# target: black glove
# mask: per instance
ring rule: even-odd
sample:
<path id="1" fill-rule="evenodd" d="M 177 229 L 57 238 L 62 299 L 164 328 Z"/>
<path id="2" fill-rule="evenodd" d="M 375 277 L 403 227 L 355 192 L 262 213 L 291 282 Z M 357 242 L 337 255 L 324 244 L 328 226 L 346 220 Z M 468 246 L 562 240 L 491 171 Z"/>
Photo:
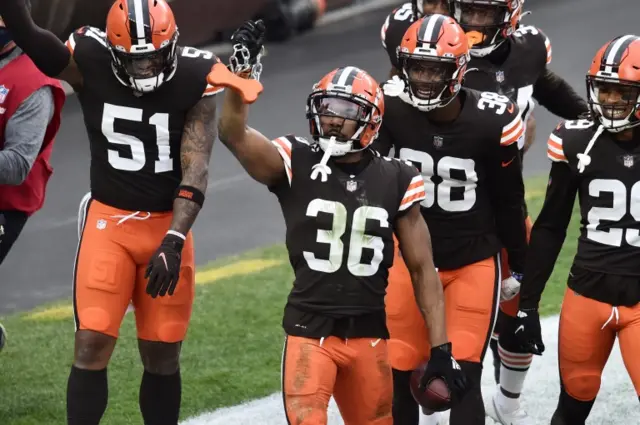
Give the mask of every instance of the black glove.
<path id="1" fill-rule="evenodd" d="M 258 56 L 262 51 L 263 46 L 266 33 L 266 28 L 264 22 L 261 20 L 255 21 L 248 20 L 232 34 L 231 39 L 232 46 L 240 45 L 245 48 L 248 53 L 248 57 L 238 57 L 238 51 L 234 48 L 234 52 L 233 57 L 238 61 L 240 65 L 246 64 L 252 66 L 256 64 Z"/>
<path id="2" fill-rule="evenodd" d="M 535 307 L 530 309 L 523 309 L 519 310 L 515 318 L 508 321 L 505 327 L 509 337 L 518 348 L 520 352 L 538 355 L 542 355 L 545 349 L 541 334 L 541 327 L 539 313 Z"/>
<path id="3" fill-rule="evenodd" d="M 427 367 L 421 379 L 419 389 L 424 391 L 431 380 L 438 377 L 443 379 L 450 390 L 452 403 L 457 403 L 463 398 L 468 388 L 466 377 L 460 366 L 453 357 L 451 351 L 452 343 L 448 343 L 431 348 L 431 357 L 428 362 Z"/>
<path id="4" fill-rule="evenodd" d="M 175 289 L 178 282 L 181 263 L 181 252 L 185 241 L 177 235 L 167 234 L 164 238 L 158 250 L 153 254 L 146 270 L 145 277 L 149 280 L 145 291 L 154 298 L 158 296 L 173 295 Z"/>

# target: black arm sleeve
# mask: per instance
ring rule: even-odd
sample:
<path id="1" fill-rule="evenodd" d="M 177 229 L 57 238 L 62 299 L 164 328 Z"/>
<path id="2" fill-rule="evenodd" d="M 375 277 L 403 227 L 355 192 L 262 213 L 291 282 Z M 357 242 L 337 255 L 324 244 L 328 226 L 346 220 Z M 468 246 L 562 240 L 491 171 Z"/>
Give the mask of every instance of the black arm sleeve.
<path id="1" fill-rule="evenodd" d="M 588 111 L 588 104 L 566 81 L 556 74 L 547 68 L 544 73 L 539 77 L 534 86 L 533 97 L 544 107 L 552 113 L 565 119 L 578 119 L 580 115 Z"/>
<path id="2" fill-rule="evenodd" d="M 568 165 L 564 162 L 553 162 L 551 169 L 544 203 L 532 229 L 526 261 L 524 277 L 520 291 L 520 309 L 527 309 L 537 308 L 543 291 L 550 276 L 565 239 L 567 228 L 570 222 L 578 186 Z"/>
<path id="3" fill-rule="evenodd" d="M 71 54 L 65 44 L 52 33 L 37 26 L 32 19 L 29 12 L 24 3 L 24 0 L 2 0 L 0 3 L 0 15 L 11 32 L 13 39 L 16 43 L 32 60 L 39 69 L 45 74 L 50 77 L 56 77 L 61 74 L 68 65 L 71 58 Z"/>
<path id="4" fill-rule="evenodd" d="M 517 143 L 513 143 L 508 146 L 500 146 L 499 151 L 499 163 L 493 157 L 489 165 L 491 184 L 497 231 L 499 239 L 507 251 L 511 270 L 518 273 L 523 273 L 527 248 L 525 219 L 524 212 L 524 183 L 522 173 L 521 158 Z"/>

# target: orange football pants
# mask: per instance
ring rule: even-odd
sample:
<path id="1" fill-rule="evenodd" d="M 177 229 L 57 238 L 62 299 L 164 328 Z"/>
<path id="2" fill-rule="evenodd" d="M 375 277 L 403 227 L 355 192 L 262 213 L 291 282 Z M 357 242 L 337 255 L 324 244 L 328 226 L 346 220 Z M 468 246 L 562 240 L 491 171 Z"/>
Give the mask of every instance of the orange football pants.
<path id="1" fill-rule="evenodd" d="M 439 271 L 444 290 L 447 334 L 452 343 L 453 355 L 458 361 L 482 362 L 494 327 L 497 314 L 500 293 L 501 271 L 498 260 L 498 255 L 455 270 Z M 390 333 L 389 348 L 389 356 L 392 367 L 398 370 L 409 371 L 418 367 L 421 362 L 428 359 L 430 352 L 428 330 L 417 305 L 409 272 L 402 258 L 396 240 L 393 266 L 389 271 L 388 287 L 385 301 L 386 307 L 387 324 Z"/>
<path id="2" fill-rule="evenodd" d="M 314 339 L 292 336 L 286 336 L 282 364 L 282 379 L 285 411 L 288 425 L 326 425 L 328 405 L 332 394 L 338 406 L 345 425 L 392 425 L 392 397 L 393 389 L 392 374 L 388 359 L 386 340 L 369 338 L 341 339 L 333 336 L 320 339 Z"/>
<path id="3" fill-rule="evenodd" d="M 147 280 L 144 276 L 149 260 L 159 246 L 171 224 L 172 213 L 147 213 L 126 211 L 111 207 L 94 200 L 89 200 L 76 258 L 73 295 L 76 330 L 89 330 L 102 333 L 117 338 L 122 320 L 130 303 L 134 306 L 138 338 L 146 340 L 171 343 L 182 341 L 185 337 L 190 319 L 195 290 L 194 257 L 192 234 L 187 235 L 182 253 L 180 278 L 173 296 L 158 297 L 154 299 L 146 293 Z"/>
<path id="4" fill-rule="evenodd" d="M 506 301 L 500 303 L 500 308 L 502 312 L 511 317 L 515 317 L 517 313 L 519 305 L 519 293 L 513 299 Z M 502 249 L 501 254 L 501 258 L 502 276 L 507 277 L 510 275 L 510 268 L 509 268 L 507 252 L 505 249 Z M 525 221 L 526 226 L 527 238 L 527 242 L 529 241 L 533 224 L 531 217 L 527 217 Z M 499 329 L 495 330 L 499 332 Z"/>
<path id="5" fill-rule="evenodd" d="M 600 388 L 602 373 L 610 354 L 617 335 L 621 352 L 625 366 L 637 393 L 640 397 L 640 363 L 638 356 L 640 349 L 640 304 L 633 307 L 616 307 L 582 296 L 567 288 L 562 304 L 559 328 L 559 365 L 561 378 L 566 392 L 575 399 L 582 401 L 590 401 L 595 399 Z"/>

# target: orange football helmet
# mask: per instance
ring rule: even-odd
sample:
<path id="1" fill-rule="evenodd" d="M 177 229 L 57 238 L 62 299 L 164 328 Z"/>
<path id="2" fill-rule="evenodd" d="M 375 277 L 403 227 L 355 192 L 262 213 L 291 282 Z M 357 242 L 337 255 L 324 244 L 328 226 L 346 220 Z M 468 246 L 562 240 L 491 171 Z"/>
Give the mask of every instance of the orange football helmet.
<path id="1" fill-rule="evenodd" d="M 633 35 L 623 35 L 615 38 L 607 43 L 596 53 L 586 77 L 588 100 L 593 117 L 598 119 L 603 127 L 608 131 L 617 132 L 634 127 L 640 124 L 640 37 Z"/>
<path id="2" fill-rule="evenodd" d="M 444 15 L 435 14 L 421 18 L 412 24 L 405 33 L 397 52 L 402 78 L 405 84 L 404 95 L 400 96 L 404 101 L 421 110 L 426 111 L 445 106 L 459 93 L 467 66 L 470 59 L 468 42 L 464 32 L 454 19 Z"/>
<path id="3" fill-rule="evenodd" d="M 116 0 L 108 13 L 106 27 L 107 43 L 113 59 L 113 71 L 121 83 L 139 92 L 149 92 L 154 91 L 174 75 L 177 65 L 177 46 L 178 30 L 174 15 L 166 0 Z"/>
<path id="4" fill-rule="evenodd" d="M 517 30 L 519 22 L 522 16 L 524 0 L 451 0 L 451 6 L 452 16 L 458 21 L 467 34 L 469 41 L 472 45 L 470 52 L 472 56 L 481 57 L 488 55 L 498 47 Z"/>
<path id="5" fill-rule="evenodd" d="M 340 156 L 368 148 L 376 138 L 381 125 L 384 112 L 384 95 L 377 82 L 366 72 L 356 67 L 349 66 L 338 68 L 330 72 L 314 85 L 312 93 L 307 97 L 306 116 L 309 121 L 311 135 L 324 151 L 330 150 L 330 156 Z M 345 121 L 351 121 L 356 124 L 354 134 L 349 137 L 344 135 Z M 322 122 L 325 117 L 338 119 L 335 127 L 327 132 Z"/>

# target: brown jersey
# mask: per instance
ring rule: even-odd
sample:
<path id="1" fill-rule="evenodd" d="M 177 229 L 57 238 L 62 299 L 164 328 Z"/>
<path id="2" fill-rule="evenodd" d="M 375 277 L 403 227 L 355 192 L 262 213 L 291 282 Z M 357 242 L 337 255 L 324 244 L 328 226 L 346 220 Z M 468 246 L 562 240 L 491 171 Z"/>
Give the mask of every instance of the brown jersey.
<path id="1" fill-rule="evenodd" d="M 174 194 L 182 178 L 180 159 L 181 138 L 187 114 L 203 97 L 218 93 L 220 90 L 207 85 L 206 77 L 214 63 L 218 60 L 212 53 L 189 47 L 178 47 L 178 65 L 174 76 L 153 92 L 136 97 L 133 90 L 120 83 L 112 71 L 112 58 L 108 48 L 105 33 L 94 27 L 84 27 L 71 34 L 67 44 L 83 77 L 83 85 L 78 94 L 90 143 L 91 161 L 90 173 L 92 197 L 105 204 L 121 209 L 135 211 L 168 211 L 172 209 Z"/>
<path id="2" fill-rule="evenodd" d="M 504 246 L 509 250 L 510 265 L 522 273 L 526 243 L 523 220 L 524 191 L 518 144 L 523 136 L 524 126 L 516 105 L 507 98 L 492 92 L 480 92 L 464 88 L 459 94 L 463 109 L 457 119 L 450 123 L 437 125 L 429 121 L 427 114 L 395 97 L 385 97 L 386 108 L 380 135 L 374 146 L 384 155 L 394 148 L 396 157 L 413 162 L 421 171 L 425 181 L 426 197 L 421 204 L 423 214 L 432 234 L 435 265 L 443 269 L 456 269 L 493 256 Z"/>
<path id="3" fill-rule="evenodd" d="M 331 170 L 325 181 L 319 176 L 313 177 L 313 167 L 321 161 L 323 152 L 318 145 L 300 137 L 288 136 L 273 140 L 284 160 L 288 178 L 284 183 L 270 189 L 278 196 L 286 224 L 286 244 L 295 276 L 294 286 L 289 296 L 284 321 L 285 330 L 292 335 L 315 337 L 325 336 L 323 326 L 300 322 L 301 312 L 308 313 L 308 317 L 321 317 L 329 321 L 377 313 L 384 319 L 384 300 L 389 269 L 393 262 L 394 243 L 393 236 L 396 220 L 415 203 L 424 200 L 424 185 L 418 170 L 405 162 L 380 156 L 374 151 L 364 152 L 369 164 L 355 174 L 351 174 L 332 161 L 328 162 Z M 358 336 L 387 337 L 384 335 L 362 335 Z"/>

